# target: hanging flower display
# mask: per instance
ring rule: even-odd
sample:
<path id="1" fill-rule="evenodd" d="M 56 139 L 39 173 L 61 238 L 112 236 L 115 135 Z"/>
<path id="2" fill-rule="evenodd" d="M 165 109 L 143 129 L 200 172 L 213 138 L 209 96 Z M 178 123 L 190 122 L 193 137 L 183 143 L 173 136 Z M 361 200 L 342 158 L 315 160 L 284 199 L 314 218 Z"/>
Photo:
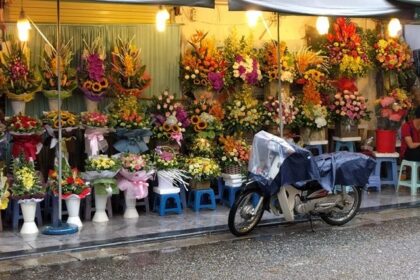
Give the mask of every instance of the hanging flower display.
<path id="1" fill-rule="evenodd" d="M 282 82 L 293 83 L 295 77 L 294 60 L 293 55 L 288 51 L 286 43 L 282 41 L 279 46 L 276 41 L 265 42 L 263 49 L 262 58 L 262 64 L 261 68 L 262 70 L 263 78 L 269 82 L 278 80 L 278 73 L 279 75 L 278 66 L 278 48 L 280 48 L 280 56 L 281 74 L 280 78 Z"/>
<path id="2" fill-rule="evenodd" d="M 335 73 L 340 77 L 356 78 L 366 75 L 371 63 L 367 54 L 365 46 L 355 24 L 348 19 L 341 17 L 340 16 L 333 25 L 333 31 L 327 35 L 328 42 L 326 46 L 331 65 L 335 68 Z"/>
<path id="3" fill-rule="evenodd" d="M 114 86 L 119 94 L 138 97 L 150 86 L 151 82 L 150 76 L 146 71 L 146 65 L 142 65 L 141 55 L 141 51 L 131 44 L 133 43 L 134 37 L 128 41 L 124 41 L 120 38 L 117 40 L 116 45 L 112 54 L 112 81 Z"/>

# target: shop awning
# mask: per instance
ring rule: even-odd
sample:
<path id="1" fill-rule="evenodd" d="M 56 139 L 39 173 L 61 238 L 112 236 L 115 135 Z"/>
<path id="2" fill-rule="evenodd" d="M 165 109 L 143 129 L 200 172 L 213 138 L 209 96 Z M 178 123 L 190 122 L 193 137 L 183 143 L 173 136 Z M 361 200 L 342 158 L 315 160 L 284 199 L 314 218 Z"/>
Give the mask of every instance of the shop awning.
<path id="1" fill-rule="evenodd" d="M 173 1 L 167 0 L 94 0 L 94 2 L 105 2 L 112 3 L 129 4 L 150 5 L 157 5 L 178 6 L 190 6 L 197 7 L 214 8 L 215 6 L 215 1 L 213 0 L 171 0 Z"/>
<path id="2" fill-rule="evenodd" d="M 229 10 L 234 11 L 241 11 L 254 9 L 264 11 L 270 11 L 291 14 L 314 15 L 337 16 L 363 17 L 367 17 L 405 13 L 410 12 L 407 6 L 397 1 L 377 0 L 350 0 L 346 1 L 328 0 L 301 0 L 297 1 L 283 0 L 229 0 Z M 419 2 L 420 0 L 400 0 L 407 2 Z M 414 13 L 411 7 L 411 14 Z"/>

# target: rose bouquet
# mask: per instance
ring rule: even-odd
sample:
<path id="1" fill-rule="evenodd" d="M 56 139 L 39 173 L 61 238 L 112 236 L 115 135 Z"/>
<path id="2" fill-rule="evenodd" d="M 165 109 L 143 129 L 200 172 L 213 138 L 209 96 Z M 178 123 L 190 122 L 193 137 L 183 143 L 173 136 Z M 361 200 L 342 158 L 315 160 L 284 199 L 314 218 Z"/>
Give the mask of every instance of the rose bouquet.
<path id="1" fill-rule="evenodd" d="M 408 44 L 404 42 L 397 39 L 391 38 L 386 39 L 381 39 L 376 43 L 374 45 L 376 56 L 376 63 L 379 67 L 385 71 L 402 71 L 411 68 L 413 64 L 412 52 Z"/>
<path id="2" fill-rule="evenodd" d="M 268 96 L 264 102 L 263 106 L 265 110 L 264 112 L 265 124 L 269 126 L 279 126 L 281 120 L 283 125 L 287 126 L 292 124 L 298 113 L 299 112 L 297 106 L 295 106 L 295 98 L 290 96 L 283 94 L 282 99 L 282 116 L 280 120 L 279 111 L 280 107 L 279 100 L 272 96 Z"/>
<path id="3" fill-rule="evenodd" d="M 200 138 L 214 139 L 223 129 L 220 117 L 223 117 L 223 111 L 221 115 L 217 113 L 217 109 L 221 107 L 219 102 L 211 100 L 201 97 L 201 98 L 194 100 L 189 106 L 190 123 L 191 121 L 190 129 L 194 135 Z"/>
<path id="4" fill-rule="evenodd" d="M 208 33 L 204 33 L 201 31 L 197 31 L 188 42 L 192 48 L 187 49 L 181 61 L 181 74 L 180 76 L 183 89 L 184 92 L 190 92 L 201 88 L 213 90 L 217 92 L 221 91 L 225 87 L 224 79 L 226 64 L 221 52 L 215 48 L 214 44 L 212 41 L 205 39 Z"/>
<path id="5" fill-rule="evenodd" d="M 97 37 L 90 45 L 84 40 L 85 47 L 82 54 L 82 66 L 79 75 L 79 82 L 80 88 L 83 92 L 86 98 L 92 101 L 97 102 L 103 99 L 104 95 L 108 88 L 109 84 L 108 80 L 105 75 L 105 59 L 106 57 L 105 52 L 101 38 Z"/>
<path id="6" fill-rule="evenodd" d="M 339 77 L 344 77 L 353 78 L 365 76 L 370 66 L 370 61 L 366 51 L 366 47 L 360 35 L 357 30 L 356 24 L 340 16 L 333 25 L 333 32 L 328 34 L 327 37 L 328 42 L 326 46 L 327 51 L 331 64 L 334 68 L 334 72 L 338 74 Z"/>
<path id="7" fill-rule="evenodd" d="M 28 51 L 25 44 L 15 41 L 11 41 L 10 44 L 6 44 L 6 48 L 3 50 L 0 62 L 0 69 L 2 70 L 4 81 L 3 80 L 4 86 L 7 92 L 7 97 L 12 100 L 28 102 L 32 100 L 36 91 L 38 91 L 40 86 L 40 80 L 35 75 L 35 71 L 29 67 Z"/>
<path id="8" fill-rule="evenodd" d="M 218 151 L 219 164 L 225 173 L 233 174 L 246 173 L 248 163 L 250 154 L 251 147 L 245 141 L 233 138 L 232 136 L 228 136 L 224 137 L 220 137 L 219 140 L 222 145 L 221 146 Z"/>
<path id="9" fill-rule="evenodd" d="M 166 91 L 158 97 L 154 98 L 152 105 L 150 109 L 152 115 L 155 133 L 158 139 L 172 140 L 177 142 L 180 147 L 183 139 L 183 134 L 186 130 L 186 128 L 190 125 L 190 121 L 188 117 L 188 113 L 180 103 L 175 102 L 174 96 L 167 91 Z"/>
<path id="10" fill-rule="evenodd" d="M 109 118 L 107 114 L 105 114 L 98 112 L 82 112 L 81 115 L 81 123 L 87 127 L 96 127 L 100 128 L 107 127 L 109 123 Z"/>
<path id="11" fill-rule="evenodd" d="M 280 42 L 280 47 L 276 41 L 265 42 L 263 49 L 261 66 L 263 77 L 267 82 L 270 82 L 278 80 L 278 73 L 279 75 L 278 66 L 278 48 L 280 48 L 280 56 L 281 74 L 280 78 L 282 82 L 293 83 L 295 75 L 294 63 L 294 59 L 292 54 L 288 51 L 287 46 L 285 42 Z"/>
<path id="12" fill-rule="evenodd" d="M 60 57 L 58 57 L 57 51 L 50 46 L 51 45 L 46 44 L 44 48 L 43 57 L 40 70 L 42 74 L 42 78 L 43 80 L 42 85 L 44 94 L 47 98 L 58 99 L 58 87 L 57 67 L 59 68 L 61 80 L 61 91 L 60 95 L 62 99 L 70 97 L 72 93 L 72 90 L 76 88 L 77 84 L 76 77 L 76 70 L 71 67 L 71 63 L 73 58 L 73 53 L 71 49 L 71 40 L 66 44 L 62 44 L 60 47 Z M 61 63 L 58 65 L 56 64 Z"/>
<path id="13" fill-rule="evenodd" d="M 41 121 L 35 118 L 28 116 L 21 115 L 17 115 L 10 118 L 6 120 L 7 128 L 12 134 L 32 134 L 42 132 L 42 125 Z"/>
<path id="14" fill-rule="evenodd" d="M 110 122 L 108 115 L 98 112 L 81 112 L 81 123 L 86 127 L 84 137 L 85 135 L 85 149 L 88 156 L 98 155 L 100 151 L 105 152 L 108 148 L 108 144 L 104 136 L 106 134 L 112 130 L 108 126 Z"/>
<path id="15" fill-rule="evenodd" d="M 43 188 L 36 170 L 35 169 L 33 160 L 26 160 L 22 157 L 14 158 L 13 165 L 13 181 L 11 189 L 12 193 L 12 196 L 21 200 L 24 199 L 38 199 L 43 198 L 45 191 Z"/>
<path id="16" fill-rule="evenodd" d="M 151 82 L 150 76 L 146 71 L 146 65 L 142 65 L 141 55 L 141 51 L 134 46 L 132 44 L 134 37 L 128 41 L 124 41 L 120 38 L 117 39 L 116 45 L 112 54 L 112 81 L 114 86 L 119 94 L 137 97 L 138 98 L 143 92 L 146 89 L 150 86 Z"/>
<path id="17" fill-rule="evenodd" d="M 396 130 L 400 127 L 403 120 L 412 106 L 412 101 L 408 96 L 406 91 L 402 89 L 395 89 L 387 95 L 382 97 L 376 101 L 376 105 L 377 125 L 378 129 L 389 130 Z"/>
<path id="18" fill-rule="evenodd" d="M 201 188 L 209 188 L 210 186 L 209 181 L 219 176 L 221 172 L 220 168 L 218 164 L 214 159 L 202 157 L 194 157 L 186 159 L 185 163 L 185 167 L 192 180 L 191 186 L 196 188 L 200 188 L 200 183 L 206 182 L 206 184 L 202 184 Z"/>
<path id="19" fill-rule="evenodd" d="M 27 116 L 17 115 L 12 117 L 6 121 L 8 130 L 13 137 L 12 152 L 13 157 L 17 158 L 19 156 L 23 153 L 25 156 L 26 160 L 36 160 L 36 155 L 42 147 L 41 140 L 41 134 L 43 129 L 41 121 L 35 118 Z"/>

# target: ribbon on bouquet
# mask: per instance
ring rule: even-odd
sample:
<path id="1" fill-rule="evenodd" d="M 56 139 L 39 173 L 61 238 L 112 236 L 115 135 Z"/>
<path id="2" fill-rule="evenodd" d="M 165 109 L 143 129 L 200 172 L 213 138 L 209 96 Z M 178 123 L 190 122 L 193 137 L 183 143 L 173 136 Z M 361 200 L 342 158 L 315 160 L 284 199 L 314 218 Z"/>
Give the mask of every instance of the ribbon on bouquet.
<path id="1" fill-rule="evenodd" d="M 131 199 L 131 198 L 140 199 L 144 198 L 148 196 L 148 188 L 149 184 L 147 182 L 153 175 L 154 171 L 149 172 L 143 171 L 134 172 L 132 173 L 124 169 L 120 170 L 120 177 L 118 180 L 118 188 L 122 191 L 127 191 L 127 197 Z"/>
<path id="2" fill-rule="evenodd" d="M 132 130 L 124 129 L 117 129 L 116 133 L 118 140 L 114 145 L 114 147 L 117 151 L 121 152 L 136 153 L 134 154 L 143 153 L 149 149 L 144 141 L 144 137 L 149 137 L 153 134 L 150 130 L 146 129 L 136 129 Z"/>
<path id="3" fill-rule="evenodd" d="M 85 149 L 88 156 L 93 156 L 98 155 L 100 151 L 105 152 L 108 148 L 108 144 L 104 136 L 105 131 L 101 128 L 87 128 L 85 132 Z"/>
<path id="4" fill-rule="evenodd" d="M 113 194 L 117 194 L 119 193 L 116 182 L 116 179 L 112 178 L 99 178 L 94 180 L 93 180 L 91 184 L 94 188 L 95 189 L 95 193 L 99 195 L 107 195 L 109 196 Z"/>
<path id="5" fill-rule="evenodd" d="M 24 154 L 25 158 L 25 159 L 29 160 L 31 157 L 34 161 L 36 159 L 36 155 L 38 154 L 42 147 L 41 140 L 41 136 L 36 134 L 27 134 L 23 135 L 13 134 L 13 140 L 12 153 L 13 157 L 17 157 L 21 154 Z"/>
<path id="6" fill-rule="evenodd" d="M 51 138 L 50 149 L 56 148 L 56 147 L 58 143 L 58 139 L 56 136 L 54 131 L 51 126 L 47 125 L 46 124 L 45 129 L 49 137 L 50 136 Z M 76 140 L 76 138 L 75 136 L 65 137 L 63 135 L 62 139 L 64 143 L 64 145 L 62 145 L 62 152 L 66 159 L 69 160 L 69 156 L 68 145 L 67 147 L 68 142 L 72 140 Z M 71 151 L 70 152 L 74 153 L 75 148 L 73 144 L 71 147 Z M 68 134 L 72 131 L 71 130 L 67 131 L 66 130 L 62 131 L 66 134 Z M 59 150 L 55 151 L 58 152 L 58 151 Z"/>

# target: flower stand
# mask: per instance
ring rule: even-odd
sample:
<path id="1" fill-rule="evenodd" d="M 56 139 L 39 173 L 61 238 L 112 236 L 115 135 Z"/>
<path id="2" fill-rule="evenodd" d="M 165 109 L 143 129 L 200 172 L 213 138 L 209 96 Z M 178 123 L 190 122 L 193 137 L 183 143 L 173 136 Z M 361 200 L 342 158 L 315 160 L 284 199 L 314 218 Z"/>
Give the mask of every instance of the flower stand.
<path id="1" fill-rule="evenodd" d="M 128 191 L 126 191 L 124 192 L 125 202 L 126 208 L 123 217 L 126 219 L 131 219 L 138 218 L 139 216 L 139 215 L 136 208 L 136 198 L 131 197 L 128 195 Z"/>
<path id="2" fill-rule="evenodd" d="M 23 200 L 19 202 L 22 212 L 22 214 L 24 221 L 23 225 L 20 232 L 22 234 L 35 234 L 39 231 L 37 226 L 35 223 L 35 216 L 36 212 L 37 202 L 32 200 Z"/>
<path id="3" fill-rule="evenodd" d="M 157 171 L 158 183 L 158 187 L 156 187 L 154 188 L 154 192 L 161 194 L 166 194 L 179 193 L 180 191 L 180 189 L 176 187 L 174 187 L 173 183 L 174 183 L 172 178 L 165 176 L 164 172 L 161 171 Z"/>
<path id="4" fill-rule="evenodd" d="M 79 216 L 80 204 L 80 197 L 77 195 L 70 195 L 69 197 L 65 199 L 66 207 L 67 207 L 68 215 L 67 223 L 75 225 L 80 229 L 83 225 Z"/>
<path id="5" fill-rule="evenodd" d="M 23 115 L 25 114 L 26 102 L 22 101 L 12 100 L 10 101 L 12 109 L 14 115 L 22 114 Z"/>
<path id="6" fill-rule="evenodd" d="M 85 96 L 84 98 L 87 111 L 88 112 L 93 112 L 98 111 L 98 103 L 99 103 L 98 101 L 94 101 L 89 98 Z"/>
<path id="7" fill-rule="evenodd" d="M 109 220 L 108 216 L 105 211 L 108 198 L 110 195 L 106 194 L 108 195 L 99 194 L 95 193 L 95 213 L 93 217 L 92 221 L 95 222 L 99 223 L 108 222 Z"/>
<path id="8" fill-rule="evenodd" d="M 52 111 L 58 111 L 59 107 L 60 107 L 59 105 L 58 98 L 48 98 L 49 110 Z"/>

